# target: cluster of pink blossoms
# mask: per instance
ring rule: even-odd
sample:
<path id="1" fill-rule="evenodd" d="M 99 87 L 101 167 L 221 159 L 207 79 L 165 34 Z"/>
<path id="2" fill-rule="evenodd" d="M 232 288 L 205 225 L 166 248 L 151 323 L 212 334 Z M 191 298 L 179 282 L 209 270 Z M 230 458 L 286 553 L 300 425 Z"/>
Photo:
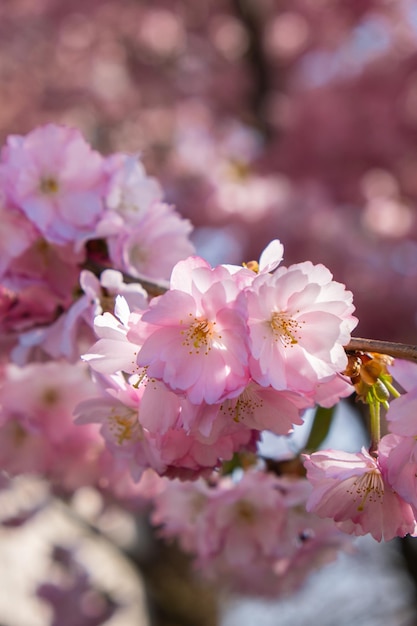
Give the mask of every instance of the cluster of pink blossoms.
<path id="1" fill-rule="evenodd" d="M 136 478 L 148 466 L 162 474 L 188 476 L 210 471 L 243 447 L 253 446 L 262 430 L 269 430 L 281 436 L 292 431 L 293 425 L 302 423 L 301 411 L 317 403 L 328 407 L 352 391 L 351 383 L 340 375 L 348 363 L 344 348 L 357 321 L 353 314 L 352 294 L 334 280 L 325 267 L 306 262 L 288 267 L 278 267 L 282 258 L 283 246 L 275 239 L 263 252 L 259 262 L 248 267 L 226 266 L 212 267 L 200 257 L 191 257 L 176 264 L 171 275 L 170 290 L 152 300 L 147 307 L 130 311 L 125 298 L 118 297 L 114 316 L 108 312 L 96 318 L 96 331 L 101 338 L 84 357 L 99 375 L 102 394 L 98 400 L 81 404 L 78 409 L 81 422 L 101 422 L 103 434 L 112 450 L 124 458 Z"/>
<path id="2" fill-rule="evenodd" d="M 389 432 L 370 449 L 352 454 L 326 449 L 303 456 L 307 478 L 279 477 L 263 472 L 261 463 L 239 479 L 220 476 L 225 462 L 254 453 L 263 430 L 285 437 L 303 422 L 303 411 L 314 406 L 331 407 L 352 393 L 356 383 L 345 375 L 348 360 L 345 350 L 357 321 L 351 295 L 324 266 L 305 262 L 282 267 L 283 245 L 274 239 L 256 261 L 242 266 L 221 265 L 213 267 L 192 252 L 189 223 L 163 202 L 159 184 L 146 174 L 138 158 L 119 154 L 104 157 L 93 151 L 76 130 L 50 124 L 23 137 L 11 137 L 1 156 L 1 174 L 0 342 L 4 349 L 0 364 L 0 469 L 10 477 L 26 473 L 42 474 L 53 486 L 70 493 L 82 485 L 91 485 L 120 499 L 148 497 L 155 499 L 154 524 L 162 524 L 165 537 L 177 537 L 185 550 L 197 553 L 197 565 L 212 578 L 231 579 L 233 587 L 270 595 L 296 589 L 310 569 L 332 558 L 343 542 L 341 532 L 358 535 L 369 533 L 378 540 L 417 533 L 417 423 L 415 417 L 417 390 L 415 366 L 397 362 L 390 371 L 406 393 L 392 402 L 387 414 Z M 139 281 L 155 281 L 161 295 L 151 298 Z M 387 396 L 393 391 L 389 374 L 384 374 Z M 369 389 L 383 380 L 370 376 Z M 375 391 L 373 402 L 388 404 Z M 168 481 L 177 477 L 191 482 Z"/>
<path id="3" fill-rule="evenodd" d="M 175 263 L 195 250 L 190 240 L 191 224 L 164 202 L 158 182 L 146 174 L 138 156 L 115 154 L 105 157 L 92 149 L 77 129 L 50 124 L 34 130 L 25 136 L 10 136 L 0 155 L 0 248 L 0 344 L 2 348 L 0 363 L 0 430 L 1 434 L 0 467 L 12 476 L 30 472 L 46 476 L 55 487 L 71 491 L 79 485 L 92 484 L 123 496 L 137 494 L 137 489 L 125 467 L 106 448 L 96 426 L 76 427 L 73 414 L 77 404 L 98 394 L 89 369 L 80 363 L 80 356 L 94 340 L 94 317 L 106 310 L 114 310 L 115 296 L 121 293 L 132 309 L 147 306 L 149 296 L 138 283 L 126 283 L 122 272 L 166 282 Z"/>
<path id="4" fill-rule="evenodd" d="M 189 239 L 191 224 L 162 201 L 162 192 L 156 180 L 147 176 L 138 157 L 117 154 L 104 157 L 90 147 L 78 130 L 50 124 L 33 130 L 26 136 L 10 136 L 1 154 L 0 167 L 0 218 L 2 225 L 0 240 L 2 252 L 0 263 L 0 332 L 21 332 L 41 324 L 49 324 L 72 305 L 74 291 L 78 288 L 80 268 L 85 264 L 99 262 L 103 265 L 137 276 L 167 280 L 175 262 L 194 252 L 194 248 Z M 164 256 L 157 252 L 162 248 L 167 250 Z"/>
<path id="5" fill-rule="evenodd" d="M 391 402 L 386 417 L 389 434 L 382 437 L 372 455 L 366 450 L 353 454 L 335 450 L 319 451 L 305 458 L 307 477 L 314 487 L 307 504 L 308 509 L 323 517 L 329 517 L 335 520 L 340 529 L 351 534 L 362 535 L 369 533 L 378 541 L 391 539 L 397 536 L 417 535 L 417 425 L 416 410 L 417 388 L 417 364 L 404 361 L 397 361 L 389 368 L 396 380 L 407 393 Z"/>
<path id="6" fill-rule="evenodd" d="M 267 596 L 285 595 L 299 588 L 311 571 L 335 559 L 339 550 L 350 547 L 348 536 L 337 530 L 332 521 L 322 519 L 305 511 L 305 503 L 311 487 L 305 478 L 281 477 L 253 469 L 244 474 L 239 481 L 225 476 L 209 486 L 201 479 L 194 482 L 166 481 L 154 499 L 153 523 L 161 526 L 161 535 L 167 538 L 177 538 L 183 550 L 197 555 L 196 566 L 207 577 L 230 589 Z"/>

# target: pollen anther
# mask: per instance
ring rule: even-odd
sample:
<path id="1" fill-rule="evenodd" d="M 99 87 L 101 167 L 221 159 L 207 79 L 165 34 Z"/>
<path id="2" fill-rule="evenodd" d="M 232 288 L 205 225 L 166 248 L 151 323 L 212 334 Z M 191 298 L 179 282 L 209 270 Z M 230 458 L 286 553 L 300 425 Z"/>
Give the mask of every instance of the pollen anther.
<path id="1" fill-rule="evenodd" d="M 275 341 L 280 341 L 285 347 L 297 344 L 300 338 L 300 331 L 302 327 L 300 323 L 285 312 L 274 312 L 271 317 L 270 324 Z"/>

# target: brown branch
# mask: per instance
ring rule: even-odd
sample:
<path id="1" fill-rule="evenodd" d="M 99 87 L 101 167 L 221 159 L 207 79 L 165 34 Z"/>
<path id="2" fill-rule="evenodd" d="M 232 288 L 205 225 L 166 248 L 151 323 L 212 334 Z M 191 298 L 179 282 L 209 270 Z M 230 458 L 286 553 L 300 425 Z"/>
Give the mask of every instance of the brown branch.
<path id="1" fill-rule="evenodd" d="M 412 345 L 362 338 L 356 338 L 352 337 L 350 342 L 345 347 L 346 352 L 353 352 L 358 351 L 385 354 L 397 358 L 417 362 L 417 345 Z"/>

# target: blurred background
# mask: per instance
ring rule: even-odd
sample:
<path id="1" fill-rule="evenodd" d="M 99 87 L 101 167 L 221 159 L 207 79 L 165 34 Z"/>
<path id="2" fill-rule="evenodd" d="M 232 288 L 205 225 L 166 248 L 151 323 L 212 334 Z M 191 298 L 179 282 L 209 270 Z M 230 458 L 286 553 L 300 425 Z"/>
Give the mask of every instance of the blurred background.
<path id="1" fill-rule="evenodd" d="M 213 263 L 255 260 L 270 239 L 279 238 L 285 246 L 285 264 L 308 260 L 325 263 L 353 292 L 360 322 L 355 335 L 417 344 L 417 1 L 402 0 L 0 0 L 0 142 L 10 134 L 25 134 L 41 123 L 60 122 L 79 127 L 96 149 L 106 153 L 118 151 L 140 153 L 149 173 L 161 179 L 167 200 L 195 224 L 194 239 L 199 253 Z M 355 560 L 340 594 L 334 596 L 333 611 L 354 597 L 363 599 L 343 620 L 323 604 L 323 591 L 338 578 L 337 572 L 313 584 L 309 595 L 279 610 L 283 624 L 303 625 L 310 615 L 291 612 L 316 600 L 316 619 L 325 624 L 410 625 L 414 588 L 404 579 L 397 552 L 375 552 L 373 542 L 360 554 L 365 567 L 359 575 Z M 17 563 L 39 569 L 43 551 L 42 528 L 61 528 L 59 520 L 42 519 L 27 541 L 12 539 L 13 529 L 1 529 L 0 559 L 11 589 L 28 584 L 10 574 Z M 225 611 L 224 625 L 243 624 L 243 611 L 250 616 L 248 623 L 277 624 L 277 610 L 245 606 L 240 600 Z M 8 612 L 0 598 L 0 626 L 35 626 L 46 623 L 27 603 Z M 140 582 L 122 571 L 132 596 L 117 601 L 138 603 Z M 141 605 L 121 623 L 131 626 L 142 624 Z M 70 557 L 58 553 L 57 559 L 71 567 Z M 379 580 L 361 596 L 366 581 Z M 95 507 L 87 497 L 87 511 Z M 65 626 L 62 615 L 56 625 Z M 322 621 L 326 610 L 330 621 Z"/>
<path id="2" fill-rule="evenodd" d="M 37 125 L 51 121 L 77 125 L 98 150 L 140 152 L 149 171 L 162 180 L 167 198 L 196 225 L 194 239 L 201 254 L 214 262 L 243 262 L 257 257 L 267 242 L 276 237 L 284 243 L 286 264 L 308 259 L 329 265 L 336 279 L 346 283 L 354 293 L 360 323 L 356 335 L 382 339 L 415 342 L 417 318 L 417 216 L 417 2 L 411 0 L 103 0 L 1 0 L 0 9 L 0 140 L 10 133 L 24 134 Z"/>

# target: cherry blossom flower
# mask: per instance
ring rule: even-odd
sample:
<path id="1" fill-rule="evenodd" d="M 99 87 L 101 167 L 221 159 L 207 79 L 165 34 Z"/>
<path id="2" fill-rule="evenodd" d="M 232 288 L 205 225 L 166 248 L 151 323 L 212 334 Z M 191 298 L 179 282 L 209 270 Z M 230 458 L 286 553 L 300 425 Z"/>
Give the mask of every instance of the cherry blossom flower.
<path id="1" fill-rule="evenodd" d="M 171 206 L 158 201 L 137 219 L 115 220 L 108 233 L 104 232 L 108 243 L 110 259 L 115 266 L 133 276 L 163 281 L 169 279 L 173 266 L 179 261 L 195 253 L 194 247 L 189 238 L 192 229 L 190 221 L 183 219 Z M 105 221 L 99 228 L 104 228 Z"/>
<path id="2" fill-rule="evenodd" d="M 310 572 L 335 558 L 340 550 L 349 544 L 347 536 L 340 532 L 331 520 L 324 520 L 305 511 L 304 506 L 311 487 L 305 479 L 295 478 L 282 478 L 256 470 L 245 472 L 241 479 L 210 477 L 210 487 L 201 479 L 192 483 L 185 483 L 177 481 L 166 482 L 155 496 L 152 522 L 161 526 L 161 536 L 177 539 L 183 549 L 195 556 L 195 564 L 202 575 L 232 589 L 272 597 L 291 592 L 300 587 Z"/>
<path id="3" fill-rule="evenodd" d="M 417 514 L 417 442 L 415 436 L 403 436 L 392 434 L 388 434 L 380 441 L 380 449 L 383 445 L 386 457 L 387 476 L 393 488 L 402 498 L 412 506 L 416 516 Z"/>
<path id="4" fill-rule="evenodd" d="M 57 244 L 76 243 L 90 236 L 102 215 L 104 208 L 101 196 L 104 188 L 103 165 L 103 158 L 88 145 L 78 130 L 62 126 L 50 124 L 32 131 L 26 136 L 9 136 L 7 146 L 3 151 L 1 171 L 8 192 L 13 201 L 38 228 L 47 241 Z"/>
<path id="5" fill-rule="evenodd" d="M 0 234 L 0 246 L 2 253 L 0 260 L 0 276 L 3 276 L 14 260 L 23 254 L 35 241 L 39 239 L 40 234 L 35 225 L 31 223 L 21 211 L 5 202 L 0 202 L 0 218 L 2 226 Z"/>
<path id="6" fill-rule="evenodd" d="M 263 387 L 251 381 L 240 395 L 231 399 L 227 399 L 221 404 L 220 411 L 226 419 L 241 423 L 249 428 L 260 430 L 268 430 L 278 435 L 286 435 L 293 431 L 293 426 L 302 424 L 301 412 L 313 404 L 309 399 L 293 392 L 285 391 L 280 392 L 270 387 Z"/>
<path id="7" fill-rule="evenodd" d="M 131 473 L 134 480 L 139 480 L 145 470 L 150 467 L 154 469 L 159 475 L 180 476 L 187 478 L 209 473 L 224 460 L 230 460 L 234 453 L 245 447 L 255 450 L 256 438 L 250 429 L 241 427 L 234 423 L 217 422 L 215 426 L 210 425 L 206 434 L 199 427 L 204 416 L 200 407 L 187 403 L 183 398 L 169 390 L 162 382 L 149 379 L 144 373 L 139 377 L 134 375 L 128 383 L 121 374 L 108 377 L 102 376 L 96 388 L 102 395 L 80 403 L 76 408 L 77 424 L 97 423 L 102 425 L 100 431 L 110 451 Z M 218 412 L 209 407 L 208 417 L 211 421 Z"/>
<path id="8" fill-rule="evenodd" d="M 416 412 L 417 404 L 416 363 L 402 363 L 390 367 L 390 370 L 405 389 L 410 389 L 407 393 L 392 401 L 386 416 L 391 434 L 384 436 L 381 442 L 384 447 L 388 476 L 393 487 L 417 512 L 417 416 Z"/>
<path id="9" fill-rule="evenodd" d="M 334 519 L 338 527 L 345 532 L 357 535 L 371 534 L 377 541 L 388 541 L 396 536 L 415 535 L 417 531 L 416 521 L 411 506 L 402 499 L 394 490 L 387 479 L 386 460 L 382 454 L 378 460 L 371 455 L 363 448 L 360 453 L 347 453 L 335 450 L 321 451 L 304 456 L 308 480 L 313 484 L 313 490 L 307 502 L 307 510 L 312 511 L 321 517 L 328 517 Z"/>
<path id="10" fill-rule="evenodd" d="M 214 404 L 229 396 L 239 395 L 249 381 L 248 356 L 246 341 L 246 326 L 243 312 L 235 303 L 238 292 L 235 282 L 226 268 L 220 267 L 213 269 L 202 259 L 193 257 L 177 264 L 172 273 L 170 291 L 152 301 L 148 310 L 144 312 L 136 330 L 143 334 L 144 340 L 137 359 L 138 365 L 148 367 L 148 376 L 162 380 L 174 391 L 185 392 L 190 401 L 196 404 L 203 402 Z"/>
<path id="11" fill-rule="evenodd" d="M 112 173 L 109 184 L 109 188 L 106 197 L 106 206 L 110 209 L 136 222 L 149 210 L 153 204 L 162 200 L 163 196 L 161 187 L 155 178 L 147 176 L 144 167 L 138 157 L 121 154 L 115 154 L 108 158 L 104 168 Z"/>
<path id="12" fill-rule="evenodd" d="M 212 494 L 212 490 L 203 479 L 200 478 L 192 482 L 182 482 L 177 479 L 170 481 L 165 480 L 158 493 L 154 495 L 154 508 L 151 518 L 154 525 L 165 525 L 162 532 L 165 537 L 178 537 L 184 550 L 190 552 L 198 550 L 198 539 L 199 528 L 198 523 L 205 510 Z"/>
<path id="13" fill-rule="evenodd" d="M 30 472 L 44 474 L 55 483 L 69 489 L 84 484 L 91 484 L 97 481 L 97 461 L 103 449 L 97 426 L 78 427 L 74 424 L 73 413 L 76 405 L 94 395 L 95 387 L 83 365 L 72 365 L 65 363 L 47 362 L 49 363 L 33 363 L 21 368 L 10 364 L 6 369 L 0 385 L 0 402 L 2 409 L 0 424 L 0 466 L 12 475 Z"/>
<path id="14" fill-rule="evenodd" d="M 107 329 L 107 334 L 111 334 L 110 327 L 117 328 L 117 339 L 121 338 L 120 329 L 124 327 L 109 311 L 101 315 L 105 309 L 115 310 L 116 314 L 123 316 L 125 311 L 130 312 L 128 303 L 137 308 L 145 308 L 147 304 L 147 294 L 139 284 L 127 284 L 123 282 L 122 274 L 114 270 L 105 270 L 100 277 L 100 281 L 94 274 L 84 269 L 80 274 L 79 279 L 80 287 L 83 292 L 64 313 L 59 316 L 57 320 L 50 325 L 28 331 L 19 335 L 17 344 L 10 355 L 16 364 L 22 365 L 34 357 L 35 353 L 55 359 L 65 358 L 67 361 L 75 363 L 79 359 L 81 354 L 94 339 L 93 326 L 100 337 L 101 324 Z M 127 327 L 122 335 L 125 340 L 125 344 L 131 348 L 130 352 L 124 350 L 123 364 L 126 362 L 126 351 L 131 364 L 134 360 L 134 346 L 126 340 Z M 120 347 L 120 340 L 112 345 L 105 344 L 107 357 L 115 359 L 114 349 Z M 85 360 L 93 359 L 96 363 L 102 356 L 93 345 Z M 96 350 L 95 354 L 91 354 L 92 349 Z"/>
<path id="15" fill-rule="evenodd" d="M 246 288 L 242 295 L 247 307 L 251 357 L 250 368 L 252 376 L 259 384 L 281 390 L 287 389 L 303 393 L 311 392 L 318 383 L 326 382 L 345 369 L 347 361 L 343 346 L 348 343 L 351 331 L 358 321 L 353 316 L 352 294 L 343 285 L 332 280 L 332 274 L 323 266 L 306 262 L 285 268 L 278 268 L 274 274 L 262 274 L 256 277 L 250 287 Z"/>
<path id="16" fill-rule="evenodd" d="M 73 301 L 72 291 L 77 287 L 79 276 L 79 267 L 82 257 L 79 253 L 75 253 L 69 245 L 61 246 L 55 246 L 48 243 L 40 236 L 34 242 L 23 250 L 21 254 L 11 260 L 2 278 L 2 293 L 0 297 L 1 307 L 4 311 L 1 316 L 0 328 L 7 331 L 23 331 L 36 325 L 47 324 L 55 320 L 58 310 L 67 309 Z"/>

